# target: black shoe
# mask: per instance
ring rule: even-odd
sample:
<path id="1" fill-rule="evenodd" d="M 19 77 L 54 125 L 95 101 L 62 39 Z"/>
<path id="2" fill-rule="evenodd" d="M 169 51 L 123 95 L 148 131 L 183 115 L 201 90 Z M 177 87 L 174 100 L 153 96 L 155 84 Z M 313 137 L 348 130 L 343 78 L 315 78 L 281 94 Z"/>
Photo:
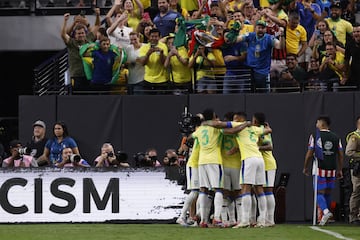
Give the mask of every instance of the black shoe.
<path id="1" fill-rule="evenodd" d="M 55 7 L 54 3 L 49 1 L 46 6 L 47 7 Z"/>
<path id="2" fill-rule="evenodd" d="M 66 7 L 74 7 L 73 3 L 70 1 L 66 3 Z"/>

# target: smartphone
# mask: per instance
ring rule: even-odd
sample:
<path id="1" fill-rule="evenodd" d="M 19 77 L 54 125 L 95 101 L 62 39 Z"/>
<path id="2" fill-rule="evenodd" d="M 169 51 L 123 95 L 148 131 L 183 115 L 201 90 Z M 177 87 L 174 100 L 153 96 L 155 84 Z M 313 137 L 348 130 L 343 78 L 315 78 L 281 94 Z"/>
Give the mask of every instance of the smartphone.
<path id="1" fill-rule="evenodd" d="M 144 12 L 142 16 L 144 20 L 150 20 L 150 16 L 148 12 Z"/>

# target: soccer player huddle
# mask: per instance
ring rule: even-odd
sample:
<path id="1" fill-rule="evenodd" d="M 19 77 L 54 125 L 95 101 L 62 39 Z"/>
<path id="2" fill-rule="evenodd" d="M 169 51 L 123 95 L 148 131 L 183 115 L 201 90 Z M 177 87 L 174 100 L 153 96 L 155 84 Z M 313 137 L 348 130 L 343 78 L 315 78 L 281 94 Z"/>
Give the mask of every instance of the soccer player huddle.
<path id="1" fill-rule="evenodd" d="M 265 114 L 260 112 L 253 114 L 251 122 L 247 120 L 246 112 L 227 113 L 222 121 L 218 119 L 213 109 L 207 109 L 201 114 L 202 122 L 189 137 L 194 139 L 191 153 L 186 165 L 187 188 L 190 192 L 185 201 L 181 214 L 177 220 L 179 224 L 187 226 L 214 227 L 229 227 L 236 228 L 259 227 L 269 227 L 274 226 L 275 199 L 273 192 L 277 165 L 272 150 L 271 128 L 265 121 Z"/>

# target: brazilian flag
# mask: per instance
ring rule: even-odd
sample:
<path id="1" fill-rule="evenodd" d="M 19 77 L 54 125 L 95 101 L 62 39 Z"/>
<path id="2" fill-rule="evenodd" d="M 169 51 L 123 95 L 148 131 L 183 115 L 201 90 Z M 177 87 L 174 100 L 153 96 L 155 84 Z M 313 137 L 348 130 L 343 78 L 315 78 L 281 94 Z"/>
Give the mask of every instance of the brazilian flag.
<path id="1" fill-rule="evenodd" d="M 93 62 L 93 58 L 88 56 L 84 56 L 85 52 L 92 52 L 100 49 L 100 46 L 98 42 L 91 42 L 93 43 L 89 43 L 82 45 L 79 51 L 83 64 L 86 77 L 89 81 L 92 79 L 92 75 L 94 67 Z M 110 84 L 115 84 L 118 80 L 121 69 L 121 65 L 125 63 L 127 59 L 127 55 L 125 50 L 121 48 L 121 49 L 115 45 L 111 44 L 110 47 L 109 51 L 111 51 L 115 53 L 117 57 L 116 58 L 114 63 L 112 67 L 112 80 Z"/>

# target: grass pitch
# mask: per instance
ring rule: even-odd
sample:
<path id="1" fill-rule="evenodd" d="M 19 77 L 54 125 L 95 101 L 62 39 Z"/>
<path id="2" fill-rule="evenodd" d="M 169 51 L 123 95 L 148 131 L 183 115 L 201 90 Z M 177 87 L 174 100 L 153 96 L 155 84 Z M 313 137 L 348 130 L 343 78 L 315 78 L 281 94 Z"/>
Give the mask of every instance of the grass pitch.
<path id="1" fill-rule="evenodd" d="M 288 240 L 308 240 L 312 239 L 321 240 L 348 239 L 360 239 L 360 226 L 353 226 L 344 224 L 340 225 L 334 224 L 318 228 L 338 234 L 338 238 L 320 231 L 313 230 L 309 224 L 279 224 L 271 228 L 226 229 L 210 228 L 205 229 L 201 228 L 183 227 L 176 224 L 119 224 L 97 223 L 83 223 L 81 224 L 64 223 L 60 224 L 0 224 L 0 240 L 63 240 L 67 239 L 78 240 L 168 240 L 193 240 L 214 239 L 219 240 L 228 239 L 275 240 L 273 239 Z"/>

